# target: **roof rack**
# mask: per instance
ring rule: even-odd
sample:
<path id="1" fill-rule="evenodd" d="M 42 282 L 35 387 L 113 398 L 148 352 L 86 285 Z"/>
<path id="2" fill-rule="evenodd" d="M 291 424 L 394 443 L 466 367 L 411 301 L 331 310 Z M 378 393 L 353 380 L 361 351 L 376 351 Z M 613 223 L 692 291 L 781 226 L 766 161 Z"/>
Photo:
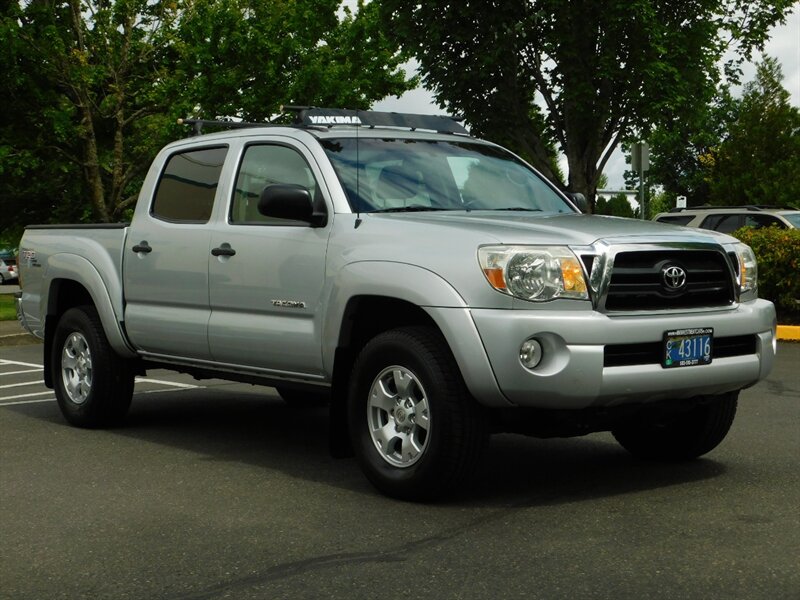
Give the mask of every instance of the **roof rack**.
<path id="1" fill-rule="evenodd" d="M 427 115 L 404 113 L 332 108 L 323 108 L 307 106 L 282 106 L 282 112 L 295 112 L 295 124 L 299 125 L 321 127 L 348 126 L 359 126 L 371 128 L 376 128 L 380 127 L 406 129 L 413 131 L 418 129 L 436 132 L 464 135 L 470 134 L 460 122 L 464 118 L 439 115 Z"/>
<path id="2" fill-rule="evenodd" d="M 356 126 L 372 128 L 390 128 L 412 130 L 420 130 L 469 136 L 469 133 L 460 122 L 464 118 L 439 115 L 431 115 L 332 108 L 322 108 L 307 106 L 281 106 L 281 114 L 294 113 L 294 126 L 324 128 L 339 126 Z M 229 129 L 259 127 L 275 127 L 276 123 L 260 123 L 226 120 L 178 119 L 176 123 L 193 126 L 193 135 L 201 135 L 204 125 Z"/>
<path id="3" fill-rule="evenodd" d="M 222 120 L 188 119 L 178 118 L 177 125 L 190 125 L 194 128 L 192 135 L 201 135 L 204 126 L 211 126 L 229 129 L 257 127 L 263 127 L 271 125 L 266 123 L 256 123 L 240 121 Z"/>
<path id="4" fill-rule="evenodd" d="M 718 209 L 723 210 L 730 210 L 734 209 L 752 211 L 788 209 L 785 207 L 774 205 L 731 205 L 727 206 L 717 205 L 700 205 L 702 206 L 686 207 L 677 207 L 670 210 L 669 213 L 675 213 L 694 210 L 714 210 Z"/>

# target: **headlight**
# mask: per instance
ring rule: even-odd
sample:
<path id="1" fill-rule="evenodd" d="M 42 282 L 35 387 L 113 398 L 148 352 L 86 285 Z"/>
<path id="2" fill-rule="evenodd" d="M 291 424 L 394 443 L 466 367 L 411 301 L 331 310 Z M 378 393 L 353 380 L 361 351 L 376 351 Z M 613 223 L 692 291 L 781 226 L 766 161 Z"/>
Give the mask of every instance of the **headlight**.
<path id="1" fill-rule="evenodd" d="M 580 261 L 568 247 L 506 246 L 486 246 L 478 249 L 479 263 L 490 285 L 498 291 L 522 299 L 532 301 L 545 301 L 557 298 L 588 299 L 587 287 Z"/>
<path id="2" fill-rule="evenodd" d="M 758 271 L 756 258 L 754 253 L 750 247 L 744 244 L 740 243 L 736 245 L 736 250 L 739 266 L 738 280 L 741 293 L 757 290 Z"/>

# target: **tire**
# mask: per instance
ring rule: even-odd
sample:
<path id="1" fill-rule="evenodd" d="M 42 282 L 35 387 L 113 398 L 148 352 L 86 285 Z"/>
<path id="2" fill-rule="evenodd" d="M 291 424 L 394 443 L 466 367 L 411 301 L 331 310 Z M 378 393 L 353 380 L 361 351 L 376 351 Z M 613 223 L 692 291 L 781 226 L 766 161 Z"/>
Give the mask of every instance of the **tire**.
<path id="1" fill-rule="evenodd" d="M 110 346 L 103 330 L 98 313 L 93 306 L 88 305 L 70 309 L 63 314 L 57 325 L 51 350 L 51 369 L 56 398 L 62 413 L 68 422 L 74 426 L 88 428 L 99 428 L 117 425 L 124 420 L 131 402 L 134 383 L 134 371 L 130 361 L 120 358 Z"/>
<path id="2" fill-rule="evenodd" d="M 423 327 L 405 327 L 381 333 L 366 344 L 354 363 L 348 394 L 348 423 L 353 449 L 365 475 L 378 490 L 391 497 L 416 501 L 431 500 L 452 492 L 472 474 L 487 440 L 485 421 L 481 409 L 469 394 L 447 344 L 435 329 Z"/>
<path id="3" fill-rule="evenodd" d="M 733 422 L 737 410 L 738 392 L 732 392 L 715 398 L 709 402 L 698 406 L 669 420 L 631 424 L 612 432 L 617 441 L 634 456 L 648 460 L 669 461 L 691 460 L 709 452 L 718 446 L 726 436 Z"/>
<path id="4" fill-rule="evenodd" d="M 330 403 L 331 396 L 329 391 L 305 390 L 294 388 L 277 387 L 276 390 L 280 396 L 288 406 L 299 408 L 324 406 Z"/>

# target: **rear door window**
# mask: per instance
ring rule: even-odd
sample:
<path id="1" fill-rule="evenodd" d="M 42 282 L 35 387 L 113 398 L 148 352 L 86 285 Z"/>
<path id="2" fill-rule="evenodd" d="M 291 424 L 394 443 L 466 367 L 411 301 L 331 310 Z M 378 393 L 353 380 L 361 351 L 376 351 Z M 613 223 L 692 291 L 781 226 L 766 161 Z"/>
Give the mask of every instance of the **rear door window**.
<path id="1" fill-rule="evenodd" d="M 740 228 L 741 226 L 741 215 L 737 214 L 715 214 L 707 217 L 700 226 L 701 228 L 719 231 L 725 233 L 730 233 Z"/>
<path id="2" fill-rule="evenodd" d="M 159 181 L 150 213 L 156 218 L 172 222 L 207 223 L 211 216 L 215 197 L 227 151 L 227 147 L 216 147 L 188 151 L 175 154 L 168 159 Z"/>

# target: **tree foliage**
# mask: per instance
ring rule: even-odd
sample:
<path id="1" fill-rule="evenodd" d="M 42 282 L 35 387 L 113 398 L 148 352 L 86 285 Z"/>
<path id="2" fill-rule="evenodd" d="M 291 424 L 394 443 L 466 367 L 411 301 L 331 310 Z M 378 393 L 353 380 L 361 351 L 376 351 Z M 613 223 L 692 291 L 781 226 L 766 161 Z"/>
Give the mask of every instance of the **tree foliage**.
<path id="1" fill-rule="evenodd" d="M 743 227 L 732 234 L 752 248 L 756 256 L 758 265 L 758 276 L 759 296 L 770 300 L 775 303 L 778 312 L 779 322 L 800 324 L 800 277 L 797 276 L 800 271 L 800 229 L 781 229 L 777 227 L 765 227 L 761 228 Z"/>
<path id="2" fill-rule="evenodd" d="M 682 118 L 676 118 L 663 122 L 650 133 L 648 138 L 651 148 L 651 167 L 647 177 L 649 181 L 660 185 L 673 199 L 680 195 L 686 196 L 689 207 L 707 204 L 711 201 L 710 173 L 709 167 L 717 148 L 735 117 L 737 103 L 726 87 L 721 87 L 717 95 L 711 102 Z"/>
<path id="3" fill-rule="evenodd" d="M 725 138 L 710 158 L 707 169 L 710 173 L 710 192 L 713 204 L 768 204 L 788 206 L 800 206 L 800 177 L 800 110 L 790 105 L 788 92 L 783 88 L 781 68 L 775 59 L 768 57 L 758 65 L 755 79 L 746 85 L 736 115 Z"/>
<path id="4" fill-rule="evenodd" d="M 191 113 L 206 117 L 238 117 L 260 121 L 275 115 L 282 104 L 326 104 L 365 108 L 373 101 L 390 94 L 398 95 L 416 83 L 407 79 L 401 67 L 406 58 L 381 31 L 376 7 L 359 2 L 357 12 L 339 11 L 340 0 L 33 0 L 18 2 L 5 0 L 0 6 L 0 42 L 5 46 L 0 65 L 8 84 L 6 118 L 0 128 L 0 207 L 3 211 L 2 231 L 15 230 L 24 224 L 57 220 L 109 221 L 123 218 L 136 198 L 141 179 L 160 145 L 182 134 L 174 121 Z"/>
<path id="5" fill-rule="evenodd" d="M 608 199 L 601 197 L 597 198 L 595 210 L 596 214 L 613 216 L 631 218 L 635 218 L 635 212 L 625 194 L 617 194 Z"/>
<path id="6" fill-rule="evenodd" d="M 686 195 L 690 205 L 714 204 L 729 205 L 757 204 L 796 205 L 800 192 L 800 183 L 796 175 L 800 170 L 800 110 L 790 105 L 788 92 L 783 88 L 781 68 L 775 59 L 767 57 L 757 65 L 756 78 L 744 86 L 742 98 L 733 98 L 724 90 L 714 101 L 697 112 L 694 119 L 666 124 L 656 129 L 649 137 L 653 150 L 650 180 L 659 184 L 671 195 Z"/>
<path id="7" fill-rule="evenodd" d="M 621 140 L 666 119 L 688 114 L 711 98 L 721 77 L 719 61 L 728 47 L 736 47 L 740 57 L 749 57 L 753 49 L 761 47 L 772 24 L 782 20 L 793 0 L 702 0 L 686 1 L 620 0 L 523 0 L 451 3 L 439 1 L 379 0 L 393 36 L 418 58 L 423 80 L 441 106 L 464 115 L 475 132 L 505 144 L 521 153 L 546 175 L 572 191 L 582 192 L 593 201 L 598 179 L 610 155 Z M 552 167 L 554 144 L 565 154 L 569 167 L 568 182 L 559 182 Z M 735 63 L 727 69 L 729 77 L 736 74 Z"/>

